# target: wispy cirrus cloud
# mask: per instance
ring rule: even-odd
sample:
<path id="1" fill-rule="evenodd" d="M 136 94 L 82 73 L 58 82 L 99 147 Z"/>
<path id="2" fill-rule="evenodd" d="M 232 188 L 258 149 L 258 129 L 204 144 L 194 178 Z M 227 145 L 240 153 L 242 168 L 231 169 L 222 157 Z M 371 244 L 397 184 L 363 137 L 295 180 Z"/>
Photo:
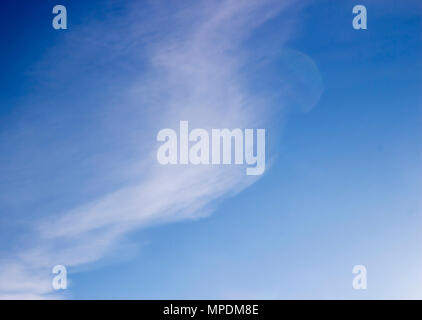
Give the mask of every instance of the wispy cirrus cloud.
<path id="1" fill-rule="evenodd" d="M 74 109 L 41 113 L 39 127 L 48 123 L 48 135 L 63 128 L 50 145 L 43 145 L 38 159 L 43 159 L 57 145 L 57 160 L 51 153 L 52 169 L 58 163 L 70 164 L 68 173 L 60 172 L 61 181 L 73 181 L 67 185 L 62 185 L 63 192 L 78 186 L 89 187 L 84 199 L 76 199 L 73 205 L 58 205 L 49 209 L 49 213 L 31 218 L 31 244 L 6 256 L 0 263 L 0 298 L 45 298 L 51 295 L 51 269 L 53 265 L 79 266 L 101 260 L 128 232 L 154 224 L 201 217 L 209 213 L 218 199 L 236 194 L 256 181 L 256 177 L 247 176 L 239 166 L 218 167 L 208 166 L 160 166 L 155 159 L 157 144 L 155 139 L 158 129 L 168 127 L 177 128 L 179 120 L 187 120 L 195 127 L 209 128 L 273 126 L 274 100 L 281 93 L 250 90 L 250 82 L 258 80 L 247 70 L 269 66 L 275 47 L 282 47 L 292 31 L 286 24 L 271 47 L 248 48 L 244 45 L 265 22 L 289 9 L 293 1 L 254 0 L 240 1 L 223 0 L 219 1 L 171 2 L 165 4 L 155 1 L 145 6 L 132 5 L 117 16 L 107 15 L 104 21 L 97 21 L 70 32 L 67 40 L 51 51 L 53 55 L 60 54 L 63 61 L 42 72 L 41 78 L 54 82 L 49 88 L 60 88 L 81 78 L 81 83 L 74 83 L 72 87 L 46 101 L 54 104 L 55 99 L 69 99 L 63 104 Z M 68 160 L 63 154 L 80 161 L 74 169 Z M 71 175 L 76 168 L 87 172 L 86 176 Z M 40 66 L 51 66 L 50 56 Z M 36 157 L 31 171 L 38 170 Z M 283 108 L 283 100 L 277 100 L 278 107 Z M 69 48 L 79 48 L 69 54 Z M 62 80 L 59 74 L 68 74 Z"/>

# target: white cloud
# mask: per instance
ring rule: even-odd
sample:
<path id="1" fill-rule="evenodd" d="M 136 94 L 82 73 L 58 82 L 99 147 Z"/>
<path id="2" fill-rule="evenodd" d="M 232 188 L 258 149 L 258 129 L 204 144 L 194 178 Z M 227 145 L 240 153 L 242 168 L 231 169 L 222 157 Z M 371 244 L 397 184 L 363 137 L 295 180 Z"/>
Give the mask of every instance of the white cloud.
<path id="1" fill-rule="evenodd" d="M 189 7 L 178 4 L 172 10 L 158 6 L 155 17 L 146 20 L 142 10 L 134 6 L 124 18 L 111 22 L 105 31 L 99 26 L 83 29 L 84 33 L 72 35 L 71 40 L 80 36 L 81 51 L 70 57 L 67 66 L 72 69 L 102 50 L 109 54 L 100 57 L 110 56 L 110 61 L 101 61 L 97 63 L 126 64 L 132 69 L 131 61 L 143 61 L 148 69 L 130 80 L 131 86 L 114 95 L 124 98 L 119 106 L 106 106 L 106 122 L 112 125 L 114 116 L 119 118 L 119 111 L 125 110 L 131 116 L 142 116 L 142 124 L 125 131 L 125 137 L 142 145 L 141 151 L 123 165 L 127 174 L 143 172 L 139 177 L 119 186 L 116 190 L 75 207 L 42 219 L 37 224 L 38 235 L 32 247 L 18 252 L 12 261 L 0 263 L 0 297 L 43 298 L 51 292 L 51 267 L 55 265 L 78 266 L 100 260 L 127 232 L 153 224 L 196 218 L 208 213 L 214 200 L 233 195 L 256 181 L 256 177 L 245 176 L 244 168 L 237 167 L 189 166 L 162 167 L 155 160 L 156 145 L 155 137 L 159 128 L 171 127 L 177 128 L 179 120 L 188 120 L 192 126 L 206 128 L 247 128 L 268 123 L 269 110 L 266 104 L 268 98 L 249 92 L 245 87 L 247 79 L 242 71 L 256 53 L 244 50 L 242 42 L 260 25 L 283 10 L 290 1 L 255 0 L 241 1 L 200 1 Z M 280 38 L 284 40 L 290 29 L 286 26 Z M 142 43 L 142 38 L 151 40 L 148 44 Z M 98 39 L 91 44 L 94 49 L 87 48 L 93 39 Z M 142 49 L 146 48 L 147 52 L 138 52 Z"/>

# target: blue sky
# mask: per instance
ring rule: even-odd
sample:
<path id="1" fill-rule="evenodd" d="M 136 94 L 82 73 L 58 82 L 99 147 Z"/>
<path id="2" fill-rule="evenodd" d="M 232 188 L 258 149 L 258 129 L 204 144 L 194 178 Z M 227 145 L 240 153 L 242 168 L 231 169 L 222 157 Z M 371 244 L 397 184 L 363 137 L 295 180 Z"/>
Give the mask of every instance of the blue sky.
<path id="1" fill-rule="evenodd" d="M 68 30 L 54 30 L 51 25 L 53 1 L 36 4 L 26 0 L 1 3 L 2 36 L 0 114 L 0 297 L 91 299 L 281 298 L 422 298 L 421 134 L 422 8 L 419 1 L 223 1 L 141 1 L 128 5 L 118 1 L 67 1 Z M 156 134 L 161 128 L 176 127 L 179 120 L 186 120 L 198 127 L 265 127 L 267 131 L 267 170 L 260 178 L 244 176 L 244 170 L 232 166 L 221 168 L 161 167 L 155 162 Z M 51 268 L 58 263 L 68 266 L 69 288 L 64 291 L 53 291 Z M 368 31 L 352 29 L 352 7 L 363 3 L 368 11 Z M 352 268 L 359 263 L 368 269 L 368 290 L 352 289 Z"/>

